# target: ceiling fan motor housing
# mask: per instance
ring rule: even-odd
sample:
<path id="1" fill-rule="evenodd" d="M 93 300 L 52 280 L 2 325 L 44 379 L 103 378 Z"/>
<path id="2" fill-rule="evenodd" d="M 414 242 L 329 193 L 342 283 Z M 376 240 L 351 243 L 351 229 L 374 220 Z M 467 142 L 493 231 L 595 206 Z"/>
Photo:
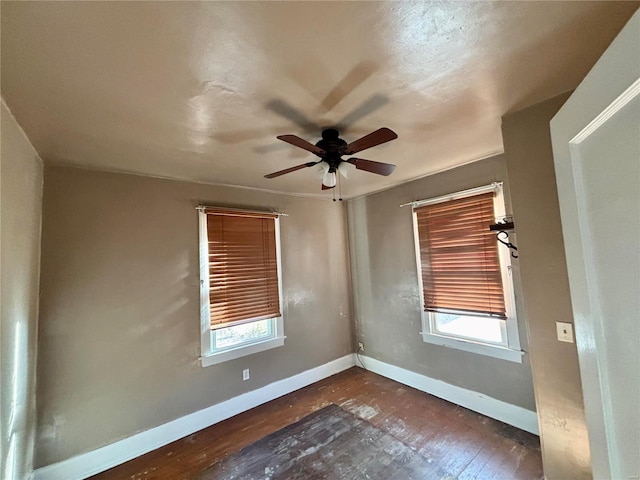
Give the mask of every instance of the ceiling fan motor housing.
<path id="1" fill-rule="evenodd" d="M 328 163 L 330 168 L 328 172 L 335 172 L 342 161 L 341 157 L 347 146 L 347 142 L 340 138 L 338 130 L 329 127 L 322 132 L 322 139 L 316 143 L 316 146 L 324 150 L 325 154 L 319 154 L 318 156 Z"/>

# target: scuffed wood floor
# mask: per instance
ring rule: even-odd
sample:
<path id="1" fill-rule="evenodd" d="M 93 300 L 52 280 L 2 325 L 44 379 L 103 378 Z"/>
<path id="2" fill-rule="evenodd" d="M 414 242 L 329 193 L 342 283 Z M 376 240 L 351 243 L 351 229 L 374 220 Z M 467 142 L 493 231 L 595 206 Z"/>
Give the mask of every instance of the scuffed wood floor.
<path id="1" fill-rule="evenodd" d="M 447 479 L 472 480 L 526 480 L 543 478 L 539 439 L 533 435 L 359 368 L 355 367 L 224 421 L 93 477 L 94 480 L 188 479 L 229 455 L 327 405 L 334 403 L 384 430 L 419 453 L 447 473 Z"/>

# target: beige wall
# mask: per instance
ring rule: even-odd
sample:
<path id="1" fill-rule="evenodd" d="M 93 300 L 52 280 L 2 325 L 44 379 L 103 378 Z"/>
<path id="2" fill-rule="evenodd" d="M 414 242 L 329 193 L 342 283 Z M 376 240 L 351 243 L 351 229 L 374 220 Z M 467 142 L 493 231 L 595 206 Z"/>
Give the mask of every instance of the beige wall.
<path id="1" fill-rule="evenodd" d="M 512 201 L 520 255 L 520 268 L 526 314 L 528 322 L 531 359 L 540 427 L 545 475 L 550 480 L 591 478 L 589 450 L 577 353 L 575 344 L 557 342 L 555 321 L 571 322 L 573 318 L 565 259 L 549 128 L 549 121 L 569 96 L 566 94 L 504 117 L 502 129 L 512 194 Z"/>
<path id="2" fill-rule="evenodd" d="M 504 157 L 496 156 L 411 182 L 379 193 L 348 201 L 348 217 L 357 341 L 365 343 L 366 355 L 391 364 L 531 410 L 535 410 L 532 381 L 528 355 L 525 354 L 521 364 L 423 342 L 421 335 L 421 313 L 420 296 L 415 256 L 411 207 L 399 207 L 411 201 L 433 197 L 484 185 L 497 181 L 505 181 L 505 196 L 508 211 L 509 188 Z M 523 309 L 519 301 L 520 293 L 516 260 L 513 261 L 521 346 L 526 352 L 527 344 Z"/>
<path id="3" fill-rule="evenodd" d="M 41 467 L 96 448 L 325 363 L 351 352 L 352 329 L 344 209 L 339 203 L 255 191 L 68 168 L 54 167 L 45 169 L 43 225 L 43 250 L 38 373 L 38 434 L 36 466 Z M 203 369 L 198 360 L 200 347 L 198 239 L 198 219 L 195 207 L 199 203 L 255 208 L 272 208 L 289 214 L 281 222 L 285 336 L 285 346 Z M 242 369 L 251 368 L 251 380 L 242 382 Z"/>
<path id="4" fill-rule="evenodd" d="M 22 479 L 27 478 L 33 464 L 33 443 L 35 431 L 35 375 L 41 217 L 43 170 L 42 161 L 2 100 L 1 108 L 0 191 L 0 307 L 1 313 L 0 336 L 0 426 L 1 430 L 0 455 L 0 477 L 6 480 Z"/>
<path id="5" fill-rule="evenodd" d="M 36 466 L 43 466 L 98 447 L 350 353 L 352 334 L 343 208 L 330 202 L 245 190 L 56 167 L 46 169 L 38 378 L 38 446 Z M 520 257 L 515 266 L 524 294 L 517 295 L 522 347 L 530 349 L 547 479 L 590 478 L 588 445 L 575 347 L 555 340 L 555 321 L 572 319 L 547 122 L 567 97 L 560 97 L 503 118 L 506 164 L 503 156 L 480 161 L 349 202 L 348 213 L 357 340 L 364 342 L 369 356 L 530 409 L 535 409 L 527 354 L 522 365 L 423 343 L 420 337 L 420 316 L 410 211 L 399 204 L 504 179 L 511 193 Z M 193 207 L 199 203 L 272 208 L 291 214 L 282 221 L 286 346 L 205 369 L 199 366 L 197 216 Z M 37 301 L 38 241 L 42 168 L 38 157 L 3 104 L 2 111 L 2 457 L 9 445 L 8 400 L 17 397 L 22 403 L 14 428 L 19 473 L 30 469 L 33 397 L 33 366 Z M 252 368 L 251 381 L 241 382 L 241 369 Z M 529 330 L 528 348 L 523 322 L 526 317 Z M 18 364 L 9 362 L 10 354 L 20 357 Z"/>

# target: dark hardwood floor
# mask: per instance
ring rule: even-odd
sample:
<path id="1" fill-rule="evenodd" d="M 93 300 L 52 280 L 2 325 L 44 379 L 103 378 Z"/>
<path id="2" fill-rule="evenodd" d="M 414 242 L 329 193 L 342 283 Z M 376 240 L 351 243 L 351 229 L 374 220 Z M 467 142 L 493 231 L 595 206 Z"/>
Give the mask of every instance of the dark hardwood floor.
<path id="1" fill-rule="evenodd" d="M 384 430 L 434 463 L 448 473 L 447 480 L 491 479 L 518 480 L 543 479 L 539 440 L 533 435 L 362 369 L 355 367 L 193 434 L 91 478 L 95 480 L 188 479 L 229 455 L 327 405 L 334 403 Z"/>

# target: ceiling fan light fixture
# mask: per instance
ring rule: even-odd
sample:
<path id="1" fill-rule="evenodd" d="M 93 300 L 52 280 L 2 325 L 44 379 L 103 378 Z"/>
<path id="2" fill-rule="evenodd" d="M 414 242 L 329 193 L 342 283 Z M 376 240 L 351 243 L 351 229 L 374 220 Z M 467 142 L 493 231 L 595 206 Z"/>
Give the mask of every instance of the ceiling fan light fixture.
<path id="1" fill-rule="evenodd" d="M 339 164 L 338 170 L 342 176 L 346 179 L 348 179 L 350 173 L 356 170 L 355 166 L 347 162 L 344 161 Z"/>
<path id="2" fill-rule="evenodd" d="M 335 187 L 337 182 L 336 173 L 334 172 L 327 172 L 324 177 L 322 182 L 325 187 L 331 188 Z"/>
<path id="3" fill-rule="evenodd" d="M 318 171 L 317 169 L 320 178 L 324 178 L 325 176 L 329 171 L 330 167 L 328 163 L 324 161 L 321 161 L 318 165 Z"/>

